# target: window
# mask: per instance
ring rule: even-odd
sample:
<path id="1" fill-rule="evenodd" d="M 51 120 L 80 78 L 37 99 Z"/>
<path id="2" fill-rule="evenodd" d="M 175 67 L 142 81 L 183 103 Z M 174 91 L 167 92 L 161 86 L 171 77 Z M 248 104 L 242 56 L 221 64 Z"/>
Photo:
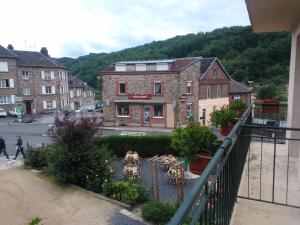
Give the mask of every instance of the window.
<path id="1" fill-rule="evenodd" d="M 126 83 L 124 81 L 120 81 L 119 84 L 119 95 L 125 95 L 126 93 Z"/>
<path id="2" fill-rule="evenodd" d="M 50 86 L 45 86 L 45 93 L 47 94 L 51 94 L 52 92 L 52 87 Z"/>
<path id="3" fill-rule="evenodd" d="M 221 89 L 220 85 L 217 85 L 217 98 L 220 98 L 221 96 Z"/>
<path id="4" fill-rule="evenodd" d="M 53 107 L 53 101 L 46 101 L 46 108 L 48 109 L 52 109 Z"/>
<path id="5" fill-rule="evenodd" d="M 188 116 L 191 115 L 192 115 L 192 103 L 188 103 L 187 106 L 187 112 Z"/>
<path id="6" fill-rule="evenodd" d="M 44 79 L 50 80 L 51 79 L 51 75 L 50 71 L 45 71 L 44 74 Z"/>
<path id="7" fill-rule="evenodd" d="M 11 96 L 0 96 L 0 104 L 8 104 L 12 102 Z"/>
<path id="8" fill-rule="evenodd" d="M 28 80 L 29 78 L 29 72 L 27 71 L 22 71 L 22 79 L 24 80 Z"/>
<path id="9" fill-rule="evenodd" d="M 157 95 L 161 95 L 162 93 L 161 86 L 162 86 L 160 81 L 156 81 L 158 82 L 154 82 L 154 94 Z"/>
<path id="10" fill-rule="evenodd" d="M 4 79 L 0 80 L 0 88 L 8 88 L 9 86 L 9 79 Z"/>
<path id="11" fill-rule="evenodd" d="M 74 96 L 73 90 L 71 90 L 70 93 L 70 98 L 73 98 Z"/>
<path id="12" fill-rule="evenodd" d="M 7 62 L 5 62 L 1 61 L 0 64 L 0 72 L 8 72 L 8 66 Z"/>
<path id="13" fill-rule="evenodd" d="M 188 94 L 192 94 L 192 81 L 188 81 L 187 84 L 187 89 L 186 93 Z"/>
<path id="14" fill-rule="evenodd" d="M 117 104 L 117 116 L 120 116 L 129 117 L 129 104 Z"/>
<path id="15" fill-rule="evenodd" d="M 163 116 L 163 104 L 154 104 L 154 117 L 157 117 L 162 118 Z"/>
<path id="16" fill-rule="evenodd" d="M 208 84 L 207 89 L 207 97 L 208 99 L 211 98 L 211 88 Z"/>
<path id="17" fill-rule="evenodd" d="M 234 95 L 234 100 L 239 100 L 241 98 L 240 95 Z"/>
<path id="18" fill-rule="evenodd" d="M 25 87 L 24 89 L 23 87 L 23 95 L 30 95 L 31 93 L 31 91 L 29 87 Z"/>

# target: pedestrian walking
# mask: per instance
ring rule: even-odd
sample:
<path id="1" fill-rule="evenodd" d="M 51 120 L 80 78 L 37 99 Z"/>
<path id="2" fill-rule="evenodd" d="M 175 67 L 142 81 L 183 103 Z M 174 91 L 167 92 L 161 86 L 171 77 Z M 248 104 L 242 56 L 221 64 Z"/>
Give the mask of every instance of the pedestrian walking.
<path id="1" fill-rule="evenodd" d="M 9 159 L 9 157 L 6 151 L 6 146 L 5 141 L 1 135 L 0 137 L 0 154 L 3 152 L 7 159 Z"/>
<path id="2" fill-rule="evenodd" d="M 22 141 L 21 136 L 17 136 L 16 150 L 16 154 L 14 160 L 16 160 L 18 156 L 19 152 L 21 152 L 23 156 L 24 160 L 26 157 L 24 151 L 24 149 L 22 145 L 23 144 Z"/>

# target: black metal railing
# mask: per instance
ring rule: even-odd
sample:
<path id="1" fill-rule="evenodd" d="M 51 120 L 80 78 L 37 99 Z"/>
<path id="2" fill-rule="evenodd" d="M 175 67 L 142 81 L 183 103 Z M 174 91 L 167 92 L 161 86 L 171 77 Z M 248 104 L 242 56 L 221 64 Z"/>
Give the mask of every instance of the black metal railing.
<path id="1" fill-rule="evenodd" d="M 244 125 L 251 124 L 252 107 L 249 107 L 245 112 L 241 119 L 237 123 L 217 151 L 206 168 L 196 182 L 192 189 L 186 197 L 169 223 L 169 225 L 190 224 L 204 225 L 213 224 L 229 224 L 237 196 L 244 167 L 250 143 L 250 129 Z"/>
<path id="2" fill-rule="evenodd" d="M 251 130 L 250 136 L 246 137 L 251 139 L 251 144 L 248 153 L 241 185 L 238 197 L 253 200 L 269 203 L 293 207 L 300 208 L 299 180 L 298 173 L 300 166 L 299 164 L 300 128 L 292 128 L 276 127 L 257 125 L 252 125 L 246 124 L 241 126 Z"/>

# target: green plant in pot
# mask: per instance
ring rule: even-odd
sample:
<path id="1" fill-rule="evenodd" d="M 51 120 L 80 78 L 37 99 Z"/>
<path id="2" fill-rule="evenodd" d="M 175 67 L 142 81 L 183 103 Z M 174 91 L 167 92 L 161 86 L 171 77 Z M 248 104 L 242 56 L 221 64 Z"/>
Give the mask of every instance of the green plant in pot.
<path id="1" fill-rule="evenodd" d="M 204 169 L 217 149 L 220 143 L 216 135 L 205 126 L 201 126 L 197 124 L 191 124 L 184 128 L 178 128 L 174 131 L 174 135 L 172 138 L 172 146 L 180 152 L 188 163 L 189 167 L 188 167 L 192 172 L 196 174 L 200 174 Z"/>
<path id="2" fill-rule="evenodd" d="M 235 100 L 231 102 L 229 107 L 231 110 L 236 111 L 239 117 L 241 117 L 243 114 L 247 106 L 245 102 L 239 99 Z"/>
<path id="3" fill-rule="evenodd" d="M 217 110 L 214 111 L 211 115 L 210 121 L 212 125 L 216 127 L 220 126 L 221 128 L 221 133 L 223 136 L 227 136 L 231 130 L 236 120 L 237 116 L 237 112 L 228 107 L 222 107 L 221 109 Z"/>

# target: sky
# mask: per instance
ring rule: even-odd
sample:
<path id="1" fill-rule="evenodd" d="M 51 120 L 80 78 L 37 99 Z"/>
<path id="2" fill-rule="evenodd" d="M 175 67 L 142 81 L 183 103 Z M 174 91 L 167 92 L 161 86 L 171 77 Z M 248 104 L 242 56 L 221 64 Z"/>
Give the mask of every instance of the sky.
<path id="1" fill-rule="evenodd" d="M 24 50 L 39 51 L 41 47 L 46 47 L 52 57 L 77 57 L 91 53 L 110 52 L 151 42 L 155 40 L 164 40 L 176 36 L 190 33 L 207 32 L 221 27 L 239 25 L 250 25 L 245 0 L 0 0 L 1 9 L 0 18 L 1 23 L 0 44 L 5 47 L 9 44 L 13 45 L 15 50 Z"/>

